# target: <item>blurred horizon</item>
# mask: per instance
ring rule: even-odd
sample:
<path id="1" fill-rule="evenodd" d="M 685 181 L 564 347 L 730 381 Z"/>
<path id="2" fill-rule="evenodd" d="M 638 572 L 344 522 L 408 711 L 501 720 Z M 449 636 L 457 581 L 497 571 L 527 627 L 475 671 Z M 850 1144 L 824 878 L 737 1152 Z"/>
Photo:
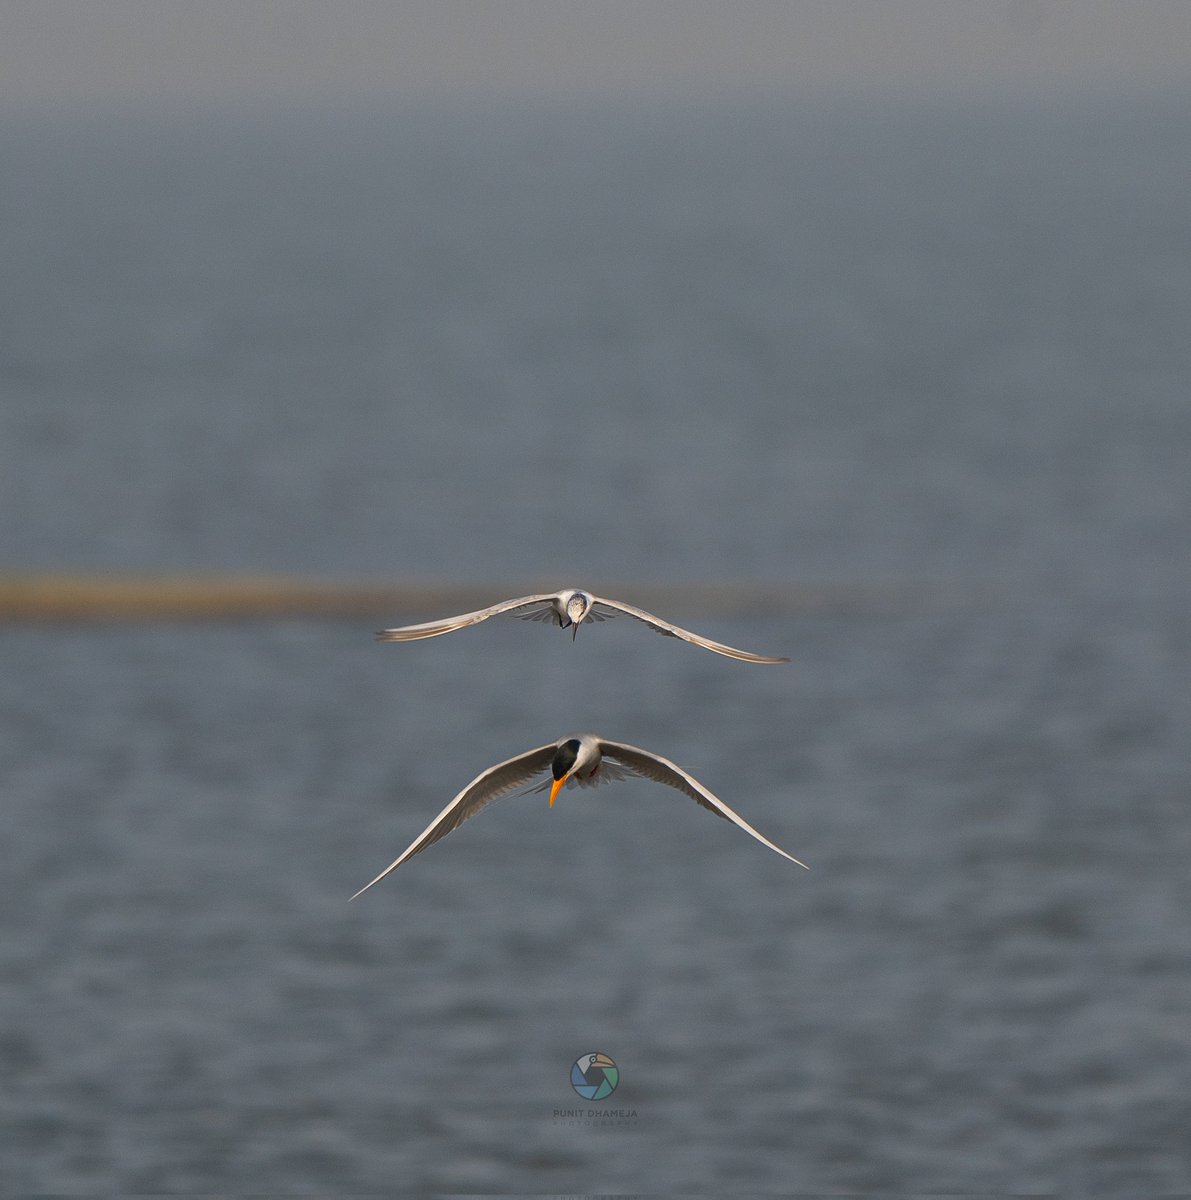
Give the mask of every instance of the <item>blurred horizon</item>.
<path id="1" fill-rule="evenodd" d="M 37 4 L 0 7 L 0 101 L 8 113 L 54 109 L 189 111 L 305 107 L 328 109 L 504 101 L 668 103 L 781 95 L 804 99 L 865 95 L 961 97 L 1084 94 L 1116 96 L 1191 88 L 1191 6 L 1157 1 L 1126 6 L 1089 0 L 994 0 L 976 6 L 914 0 L 892 5 L 826 0 L 796 4 L 757 0 L 728 5 L 709 0 L 599 0 L 583 5 L 531 0 L 469 6 L 437 0 L 411 0 L 390 4 L 211 0 L 166 6 L 146 0 L 108 0 L 101 5 L 71 0 L 43 0 Z"/>

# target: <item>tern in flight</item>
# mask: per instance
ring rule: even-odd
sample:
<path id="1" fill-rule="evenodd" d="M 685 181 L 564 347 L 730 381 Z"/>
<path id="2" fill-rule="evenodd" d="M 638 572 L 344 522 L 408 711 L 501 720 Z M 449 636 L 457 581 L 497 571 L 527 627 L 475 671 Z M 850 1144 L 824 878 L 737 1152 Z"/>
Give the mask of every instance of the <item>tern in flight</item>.
<path id="1" fill-rule="evenodd" d="M 737 649 L 695 634 L 646 611 L 620 601 L 596 596 L 580 589 L 565 589 L 557 592 L 536 594 L 508 600 L 483 609 L 436 621 L 384 630 L 377 633 L 378 640 L 392 642 L 411 641 L 434 637 L 477 624 L 491 617 L 508 613 L 525 620 L 552 621 L 563 628 L 571 627 L 574 641 L 579 626 L 585 622 L 600 622 L 620 614 L 628 615 L 665 636 L 676 637 L 719 654 L 742 661 L 762 663 L 780 663 L 790 661 L 785 657 L 768 657 Z"/>
<path id="2" fill-rule="evenodd" d="M 577 734 L 529 751 L 488 768 L 462 790 L 396 860 L 351 898 L 355 899 L 406 861 L 444 837 L 492 801 L 521 787 L 547 769 L 551 777 L 523 793 L 549 791 L 550 808 L 564 785 L 586 787 L 637 776 L 676 788 L 713 813 L 732 822 L 767 847 L 800 866 L 806 865 L 774 844 L 685 771 L 667 759 L 643 749 L 588 734 Z"/>

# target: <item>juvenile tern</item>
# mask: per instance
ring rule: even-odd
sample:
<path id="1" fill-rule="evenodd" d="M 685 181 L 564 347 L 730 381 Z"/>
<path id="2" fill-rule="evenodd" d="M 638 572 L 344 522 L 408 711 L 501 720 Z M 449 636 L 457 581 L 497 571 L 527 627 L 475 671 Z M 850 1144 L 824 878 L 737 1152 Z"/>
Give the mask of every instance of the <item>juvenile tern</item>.
<path id="1" fill-rule="evenodd" d="M 765 663 L 789 662 L 788 658 L 757 655 L 697 635 L 644 610 L 620 601 L 597 596 L 580 589 L 564 589 L 557 592 L 536 594 L 508 600 L 483 609 L 436 621 L 379 631 L 376 635 L 379 641 L 394 642 L 411 641 L 434 637 L 477 624 L 491 617 L 507 613 L 524 620 L 553 621 L 562 628 L 571 627 L 574 641 L 579 626 L 585 622 L 601 622 L 620 614 L 628 615 L 665 636 L 679 638 L 716 653 L 742 661 Z"/>
<path id="2" fill-rule="evenodd" d="M 395 870 L 398 866 L 447 835 L 493 800 L 517 789 L 548 769 L 551 777 L 523 793 L 548 791 L 550 808 L 564 785 L 586 787 L 637 776 L 676 788 L 713 813 L 732 822 L 773 851 L 802 867 L 807 866 L 766 838 L 684 770 L 666 758 L 643 749 L 588 734 L 577 734 L 529 751 L 488 768 L 463 789 L 396 860 L 356 894 L 353 899 Z"/>

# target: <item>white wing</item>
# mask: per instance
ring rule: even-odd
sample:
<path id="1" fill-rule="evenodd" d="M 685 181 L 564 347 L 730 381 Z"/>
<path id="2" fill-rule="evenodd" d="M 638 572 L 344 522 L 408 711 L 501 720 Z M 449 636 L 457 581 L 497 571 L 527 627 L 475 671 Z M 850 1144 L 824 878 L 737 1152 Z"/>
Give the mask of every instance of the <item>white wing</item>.
<path id="1" fill-rule="evenodd" d="M 444 837 L 493 800 L 517 789 L 549 766 L 557 748 L 557 743 L 550 743 L 517 756 L 487 769 L 463 789 L 399 857 L 367 885 L 350 898 L 354 899 L 382 879 L 408 859 Z"/>
<path id="2" fill-rule="evenodd" d="M 379 641 L 397 642 L 417 640 L 434 637 L 477 624 L 491 617 L 524 608 L 529 608 L 535 611 L 515 614 L 527 619 L 547 619 L 552 611 L 553 604 L 558 598 L 558 592 L 534 595 L 508 600 L 483 609 L 436 621 L 379 631 L 376 636 Z"/>
<path id="3" fill-rule="evenodd" d="M 734 648 L 703 637 L 664 620 L 646 611 L 620 601 L 599 597 L 593 597 L 593 611 L 600 607 L 626 614 L 644 623 L 663 635 L 682 639 L 709 650 L 738 660 L 761 663 L 775 663 L 788 662 L 789 658 L 762 656 Z"/>
<path id="4" fill-rule="evenodd" d="M 734 823 L 770 849 L 801 866 L 807 866 L 770 841 L 696 780 L 672 762 L 660 756 L 636 747 L 600 739 L 599 743 L 602 754 L 626 766 L 639 775 L 677 789 L 698 802 L 701 806 Z"/>

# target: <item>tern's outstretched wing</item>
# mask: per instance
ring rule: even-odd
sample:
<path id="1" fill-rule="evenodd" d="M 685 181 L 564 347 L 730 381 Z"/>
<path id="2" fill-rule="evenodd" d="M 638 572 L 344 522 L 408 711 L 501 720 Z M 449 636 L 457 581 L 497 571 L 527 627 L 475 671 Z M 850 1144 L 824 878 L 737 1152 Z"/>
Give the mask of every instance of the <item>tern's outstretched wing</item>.
<path id="1" fill-rule="evenodd" d="M 595 596 L 593 600 L 593 612 L 602 607 L 626 614 L 644 623 L 663 635 L 682 639 L 719 654 L 742 661 L 762 663 L 775 663 L 788 662 L 789 658 L 762 656 L 734 648 L 703 637 L 664 620 L 646 611 L 620 601 Z"/>
<path id="2" fill-rule="evenodd" d="M 550 743 L 488 768 L 462 790 L 438 815 L 434 820 L 394 862 L 350 899 L 353 899 L 382 879 L 408 859 L 447 835 L 493 800 L 515 790 L 549 767 L 557 748 L 557 743 Z"/>
<path id="3" fill-rule="evenodd" d="M 436 621 L 379 631 L 376 636 L 378 640 L 394 642 L 418 640 L 438 636 L 479 623 L 491 617 L 505 613 L 510 613 L 530 619 L 542 619 L 549 616 L 553 602 L 557 600 L 558 593 L 545 593 L 508 600 L 483 609 Z M 525 613 L 515 612 L 524 608 L 537 610 Z"/>
<path id="4" fill-rule="evenodd" d="M 695 800 L 702 806 L 722 817 L 733 822 L 767 847 L 800 866 L 807 866 L 770 841 L 696 780 L 672 762 L 658 755 L 630 745 L 599 739 L 601 754 L 629 768 L 638 775 L 677 789 Z"/>

